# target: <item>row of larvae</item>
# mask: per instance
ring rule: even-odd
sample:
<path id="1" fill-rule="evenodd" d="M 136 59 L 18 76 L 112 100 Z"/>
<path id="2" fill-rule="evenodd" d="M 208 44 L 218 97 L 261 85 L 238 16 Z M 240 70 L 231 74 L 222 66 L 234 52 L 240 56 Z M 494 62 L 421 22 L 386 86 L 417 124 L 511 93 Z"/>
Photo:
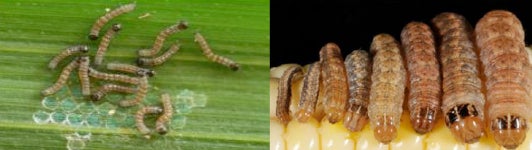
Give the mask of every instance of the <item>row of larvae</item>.
<path id="1" fill-rule="evenodd" d="M 371 48 L 373 63 L 364 51 L 355 51 L 348 56 L 344 66 L 340 50 L 334 43 L 327 43 L 320 52 L 320 61 L 309 65 L 305 75 L 299 66 L 289 66 L 280 78 L 276 106 L 276 117 L 285 124 L 294 116 L 303 123 L 314 113 L 317 120 L 324 114 L 329 123 L 335 123 L 343 119 L 347 129 L 358 132 L 369 119 L 376 138 L 383 143 L 388 143 L 396 137 L 401 113 L 405 88 L 408 87 L 407 104 L 410 114 L 410 120 L 416 132 L 423 134 L 431 131 L 436 121 L 437 113 L 442 111 L 445 122 L 457 140 L 467 143 L 476 143 L 484 133 L 484 125 L 487 124 L 496 142 L 506 148 L 515 148 L 523 142 L 527 128 L 526 120 L 528 116 L 525 112 L 527 108 L 529 93 L 529 82 L 528 78 L 530 67 L 524 46 L 524 39 L 522 27 L 518 19 L 510 11 L 496 10 L 488 13 L 480 20 L 475 29 L 476 41 L 473 41 L 471 28 L 463 16 L 453 13 L 442 13 L 432 20 L 441 39 L 437 53 L 433 35 L 429 26 L 420 22 L 412 22 L 406 25 L 401 34 L 402 47 L 389 34 L 380 34 L 374 37 Z M 480 66 L 475 49 L 475 42 L 480 50 L 480 58 L 486 79 L 488 107 L 486 107 L 488 121 L 484 122 L 484 97 L 482 90 Z M 291 91 L 292 79 L 303 78 L 300 100 L 298 106 L 289 100 L 299 93 Z M 318 101 L 319 97 L 323 97 L 323 101 Z M 439 63 L 436 54 L 439 54 Z"/>

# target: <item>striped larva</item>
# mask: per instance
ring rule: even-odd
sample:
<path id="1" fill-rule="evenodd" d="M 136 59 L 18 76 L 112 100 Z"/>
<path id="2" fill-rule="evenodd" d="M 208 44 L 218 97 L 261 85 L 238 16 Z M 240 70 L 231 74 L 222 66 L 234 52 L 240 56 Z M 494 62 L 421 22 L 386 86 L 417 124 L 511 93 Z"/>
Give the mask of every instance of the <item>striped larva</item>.
<path id="1" fill-rule="evenodd" d="M 137 60 L 137 64 L 140 66 L 157 66 L 162 64 L 168 60 L 176 53 L 177 53 L 180 48 L 180 44 L 179 41 L 177 41 L 173 44 L 172 44 L 170 48 L 165 52 L 161 55 L 157 57 L 153 58 L 138 58 Z"/>
<path id="2" fill-rule="evenodd" d="M 159 107 L 150 106 L 146 107 L 143 107 L 136 112 L 135 118 L 136 126 L 140 133 L 146 135 L 147 138 L 149 138 L 148 134 L 152 133 L 151 132 L 151 130 L 145 125 L 144 118 L 146 114 L 157 114 L 162 112 L 163 110 Z"/>
<path id="3" fill-rule="evenodd" d="M 496 143 L 508 149 L 514 149 L 523 143 L 528 129 L 527 120 L 530 116 L 528 104 L 530 100 L 530 87 L 529 70 L 531 66 L 528 62 L 529 58 L 525 49 L 523 28 L 520 21 L 513 13 L 503 10 L 495 10 L 487 13 L 477 22 L 475 29 L 476 41 L 480 50 L 480 57 L 486 78 L 486 95 L 488 104 L 487 113 L 487 119 L 489 122 L 489 130 L 495 139 Z"/>
<path id="4" fill-rule="evenodd" d="M 113 24 L 111 28 L 107 30 L 106 34 L 104 36 L 100 42 L 99 46 L 94 59 L 94 63 L 96 66 L 100 65 L 103 61 L 103 59 L 104 55 L 108 48 L 110 41 L 114 36 L 117 32 L 121 30 L 121 24 Z"/>
<path id="5" fill-rule="evenodd" d="M 290 107 L 290 103 L 292 95 L 292 91 L 291 85 L 292 87 L 292 81 L 297 77 L 301 77 L 302 75 L 302 68 L 299 66 L 289 66 L 283 73 L 283 74 L 279 80 L 278 87 L 278 94 L 276 104 L 277 102 L 276 109 L 276 116 L 281 122 L 285 124 L 289 122 L 291 119 L 289 107 Z"/>
<path id="6" fill-rule="evenodd" d="M 228 67 L 232 70 L 235 71 L 239 70 L 240 66 L 239 64 L 232 60 L 226 57 L 218 55 L 214 53 L 213 53 L 206 40 L 199 32 L 196 32 L 194 36 L 195 38 L 195 40 L 194 41 L 198 43 L 202 51 L 204 56 L 210 60 L 217 63 L 221 64 Z"/>
<path id="7" fill-rule="evenodd" d="M 108 12 L 104 15 L 102 16 L 98 19 L 96 21 L 93 25 L 90 31 L 88 38 L 91 40 L 95 40 L 99 37 L 99 33 L 102 27 L 110 20 L 122 14 L 130 12 L 135 9 L 136 5 L 135 3 L 129 3 L 131 4 L 126 4 L 119 7 Z"/>
<path id="8" fill-rule="evenodd" d="M 89 68 L 89 76 L 94 78 L 104 80 L 111 81 L 115 81 L 132 84 L 136 84 L 139 83 L 139 78 L 131 77 L 126 75 L 118 74 L 112 74 L 108 73 L 100 72 L 98 70 L 91 68 Z"/>
<path id="9" fill-rule="evenodd" d="M 439 62 L 436 57 L 435 41 L 434 40 L 433 34 L 429 26 L 421 22 L 409 22 L 403 29 L 401 33 L 401 39 L 404 50 L 406 65 L 409 77 L 408 108 L 410 111 L 410 120 L 415 131 L 421 134 L 424 134 L 432 130 L 435 124 L 437 114 L 440 108 L 441 94 L 441 79 Z"/>
<path id="10" fill-rule="evenodd" d="M 142 102 L 143 101 L 147 93 L 148 89 L 148 76 L 146 75 L 142 75 L 144 76 L 139 77 L 139 82 L 136 91 L 135 98 L 133 99 L 127 100 L 123 100 L 119 102 L 119 105 L 123 107 L 128 107 L 136 105 Z"/>
<path id="11" fill-rule="evenodd" d="M 188 23 L 185 21 L 180 21 L 179 23 L 166 28 L 165 30 L 162 30 L 156 38 L 156 39 L 151 49 L 146 49 L 140 50 L 138 51 L 138 55 L 142 57 L 152 57 L 158 53 L 162 47 L 162 46 L 164 43 L 164 42 L 168 36 L 179 32 L 188 28 Z"/>
<path id="12" fill-rule="evenodd" d="M 170 96 L 168 93 L 165 93 L 161 95 L 161 99 L 163 106 L 163 114 L 162 114 L 157 118 L 156 123 L 156 130 L 159 134 L 163 135 L 167 133 L 168 132 L 167 129 L 166 125 L 171 118 L 172 118 L 172 114 L 173 110 L 171 101 Z"/>
<path id="13" fill-rule="evenodd" d="M 348 130 L 353 131 L 360 131 L 367 123 L 369 119 L 367 113 L 367 109 L 369 101 L 369 96 L 371 80 L 370 78 L 371 72 L 371 61 L 369 55 L 366 51 L 362 50 L 354 50 L 346 57 L 345 64 L 348 80 L 350 96 L 348 102 L 349 102 L 346 113 L 344 119 L 344 125 Z"/>
<path id="14" fill-rule="evenodd" d="M 321 73 L 321 77 L 324 84 L 325 95 L 325 99 L 323 103 L 324 111 L 327 118 L 330 123 L 335 123 L 341 121 L 343 118 L 349 96 L 348 86 L 347 79 L 346 71 L 343 58 L 340 49 L 336 44 L 332 43 L 328 43 L 320 49 L 320 53 Z"/>
<path id="15" fill-rule="evenodd" d="M 370 98 L 368 106 L 368 113 L 375 138 L 379 141 L 386 144 L 390 142 L 397 137 L 397 132 L 401 115 L 403 111 L 402 106 L 404 98 L 404 93 L 406 81 L 406 71 L 403 64 L 403 59 L 401 55 L 400 45 L 398 43 L 390 34 L 378 34 L 373 39 L 370 51 L 374 56 L 371 80 L 372 84 L 371 85 Z"/>
<path id="16" fill-rule="evenodd" d="M 41 94 L 44 96 L 47 96 L 55 93 L 61 89 L 65 84 L 69 78 L 74 69 L 79 66 L 79 62 L 78 59 L 76 59 L 72 61 L 65 67 L 64 67 L 59 77 L 55 83 L 53 85 L 42 91 L 41 90 Z"/>
<path id="17" fill-rule="evenodd" d="M 321 65 L 318 61 L 309 65 L 308 70 L 305 75 L 303 81 L 303 86 L 301 92 L 300 100 L 299 103 L 295 117 L 296 117 L 298 121 L 302 122 L 306 122 L 311 117 L 315 110 L 316 104 L 318 99 L 320 76 L 321 69 Z"/>
<path id="18" fill-rule="evenodd" d="M 88 73 L 90 61 L 89 56 L 82 56 L 80 57 L 79 58 L 79 63 L 78 74 L 80 81 L 82 95 L 87 96 L 91 94 L 90 87 L 90 81 Z"/>
<path id="19" fill-rule="evenodd" d="M 88 46 L 84 45 L 75 45 L 67 48 L 57 55 L 49 62 L 48 67 L 51 69 L 55 69 L 59 62 L 66 58 L 67 57 L 75 54 L 82 53 L 87 53 L 89 49 Z"/>
<path id="20" fill-rule="evenodd" d="M 478 141 L 481 136 L 483 131 L 484 105 L 484 96 L 481 92 L 482 85 L 479 76 L 479 66 L 477 56 L 474 50 L 474 46 L 471 40 L 471 27 L 463 16 L 455 13 L 444 12 L 438 15 L 431 20 L 437 29 L 441 40 L 439 50 L 443 78 L 442 83 L 443 94 L 442 99 L 442 104 L 441 108 L 444 115 L 446 125 L 451 131 L 457 140 L 467 143 L 473 143 Z"/>
<path id="21" fill-rule="evenodd" d="M 136 75 L 140 76 L 145 74 L 151 77 L 155 75 L 155 71 L 151 70 L 152 69 L 143 68 L 133 65 L 117 63 L 108 63 L 107 65 L 107 69 L 110 70 L 122 71 L 123 72 L 136 74 Z"/>
<path id="22" fill-rule="evenodd" d="M 130 87 L 113 84 L 105 84 L 97 89 L 96 91 L 92 93 L 91 98 L 92 100 L 97 101 L 101 100 L 107 93 L 112 92 L 117 92 L 126 93 L 130 94 L 136 92 L 136 89 Z"/>

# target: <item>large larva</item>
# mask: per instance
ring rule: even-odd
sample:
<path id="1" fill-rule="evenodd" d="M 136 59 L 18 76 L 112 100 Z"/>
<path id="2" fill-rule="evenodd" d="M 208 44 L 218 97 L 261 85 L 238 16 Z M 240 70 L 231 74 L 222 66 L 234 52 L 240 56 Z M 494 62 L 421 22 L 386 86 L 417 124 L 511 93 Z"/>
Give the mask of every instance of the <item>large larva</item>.
<path id="1" fill-rule="evenodd" d="M 439 63 L 436 57 L 435 42 L 432 32 L 429 26 L 421 22 L 409 22 L 403 29 L 401 35 L 401 39 L 404 50 L 406 65 L 409 77 L 408 108 L 410 111 L 410 120 L 416 132 L 424 134 L 432 130 L 436 121 L 436 116 L 440 109 L 441 93 L 441 80 Z"/>
<path id="2" fill-rule="evenodd" d="M 171 58 L 172 55 L 176 53 L 180 48 L 180 44 L 177 40 L 175 43 L 171 45 L 171 46 L 166 52 L 159 56 L 154 58 L 138 58 L 137 60 L 137 64 L 140 66 L 157 66 L 162 64 Z"/>
<path id="3" fill-rule="evenodd" d="M 139 78 L 131 77 L 126 75 L 118 74 L 112 74 L 108 73 L 100 72 L 98 70 L 91 68 L 89 68 L 89 76 L 94 78 L 109 81 L 116 81 L 126 83 L 135 84 L 139 83 Z"/>
<path id="4" fill-rule="evenodd" d="M 309 65 L 308 70 L 304 77 L 303 82 L 303 87 L 301 91 L 301 94 L 299 103 L 295 117 L 301 122 L 306 122 L 311 117 L 314 112 L 316 105 L 318 97 L 319 89 L 320 75 L 321 69 L 321 65 L 318 61 Z"/>
<path id="5" fill-rule="evenodd" d="M 402 106 L 404 98 L 404 93 L 406 81 L 406 72 L 403 64 L 403 60 L 400 51 L 400 46 L 392 36 L 388 34 L 378 34 L 373 39 L 370 51 L 374 56 L 371 80 L 372 84 L 371 85 L 370 98 L 368 108 L 368 113 L 375 138 L 379 141 L 386 144 L 396 138 L 399 125 L 400 118 L 403 111 Z"/>
<path id="6" fill-rule="evenodd" d="M 49 62 L 48 67 L 51 69 L 55 69 L 59 62 L 65 58 L 74 54 L 81 53 L 87 53 L 89 49 L 88 46 L 84 45 L 75 45 L 67 48 L 57 55 Z"/>
<path id="7" fill-rule="evenodd" d="M 115 63 L 108 63 L 107 65 L 107 69 L 110 70 L 122 71 L 123 72 L 136 74 L 136 75 L 140 76 L 145 74 L 151 77 L 155 75 L 155 71 L 151 70 L 152 69 L 143 68 L 136 66 L 127 64 Z"/>
<path id="8" fill-rule="evenodd" d="M 162 112 L 163 111 L 160 107 L 156 107 L 150 106 L 152 107 L 143 107 L 136 112 L 135 118 L 136 126 L 140 133 L 146 135 L 150 134 L 151 132 L 151 130 L 146 126 L 144 122 L 144 118 L 146 114 L 157 114 Z"/>
<path id="9" fill-rule="evenodd" d="M 302 74 L 302 70 L 300 66 L 289 66 L 283 73 L 283 74 L 279 80 L 278 89 L 278 93 L 276 109 L 276 116 L 281 122 L 285 124 L 289 122 L 291 119 L 290 113 L 289 111 L 291 95 L 291 89 L 292 81 L 293 81 L 295 77 L 300 77 Z"/>
<path id="10" fill-rule="evenodd" d="M 528 129 L 527 118 L 530 117 L 529 108 L 527 104 L 530 100 L 530 87 L 528 79 L 530 66 L 527 53 L 525 49 L 523 28 L 520 21 L 515 15 L 508 11 L 502 10 L 495 10 L 487 13 L 477 22 L 475 29 L 476 41 L 480 50 L 480 57 L 486 78 L 487 99 L 488 103 L 487 113 L 489 124 L 489 130 L 493 135 L 496 143 L 508 149 L 516 149 L 524 140 Z"/>
<path id="11" fill-rule="evenodd" d="M 483 119 L 484 97 L 481 91 L 481 82 L 478 69 L 479 66 L 477 56 L 474 50 L 474 46 L 471 40 L 471 28 L 463 16 L 453 13 L 446 12 L 440 14 L 433 18 L 432 22 L 436 27 L 441 37 L 441 43 L 439 50 L 443 78 L 442 85 L 443 92 L 441 109 L 444 115 L 446 125 L 451 131 L 457 140 L 468 143 L 477 142 L 481 136 L 483 131 Z"/>
<path id="12" fill-rule="evenodd" d="M 173 110 L 171 101 L 170 96 L 168 93 L 165 93 L 161 95 L 161 99 L 163 106 L 163 114 L 162 114 L 157 118 L 156 123 L 156 130 L 159 134 L 163 135 L 167 133 L 167 129 L 166 125 L 170 119 L 171 119 Z"/>
<path id="13" fill-rule="evenodd" d="M 79 58 L 80 64 L 79 62 L 78 74 L 80 81 L 82 95 L 87 96 L 91 94 L 90 87 L 90 81 L 88 73 L 90 60 L 89 57 L 90 56 L 82 56 Z"/>
<path id="14" fill-rule="evenodd" d="M 345 64 L 348 79 L 350 96 L 348 101 L 349 103 L 344 120 L 344 126 L 351 131 L 360 131 L 367 123 L 369 119 L 367 113 L 367 109 L 369 101 L 369 96 L 371 80 L 370 78 L 371 72 L 371 61 L 369 55 L 366 51 L 362 50 L 354 50 L 346 57 Z"/>
<path id="15" fill-rule="evenodd" d="M 181 21 L 177 24 L 173 25 L 169 27 L 164 30 L 162 30 L 156 38 L 156 39 L 151 49 L 148 50 L 148 49 L 139 50 L 138 52 L 139 56 L 144 57 L 151 57 L 157 54 L 160 50 L 161 49 L 164 42 L 168 36 L 186 29 L 188 28 L 188 23 L 185 21 Z"/>
<path id="16" fill-rule="evenodd" d="M 44 96 L 47 96 L 55 93 L 61 89 L 65 84 L 69 78 L 70 76 L 70 75 L 75 68 L 79 66 L 79 62 L 78 59 L 76 59 L 72 61 L 65 67 L 64 67 L 58 79 L 57 80 L 53 85 L 42 91 L 41 90 L 41 94 Z"/>
<path id="17" fill-rule="evenodd" d="M 103 98 L 107 93 L 112 92 L 117 92 L 128 93 L 130 94 L 135 92 L 136 90 L 136 89 L 129 87 L 113 84 L 105 84 L 97 89 L 96 91 L 92 93 L 91 98 L 92 100 L 97 101 Z"/>
<path id="18" fill-rule="evenodd" d="M 108 48 L 110 41 L 116 33 L 120 30 L 121 30 L 121 24 L 113 24 L 111 28 L 107 30 L 106 34 L 104 36 L 100 42 L 99 46 L 94 59 L 94 64 L 97 66 L 101 64 L 103 60 L 104 55 Z"/>
<path id="19" fill-rule="evenodd" d="M 139 77 L 139 82 L 136 91 L 135 98 L 130 100 L 123 100 L 119 102 L 119 105 L 123 107 L 128 107 L 133 106 L 138 104 L 144 100 L 148 90 L 148 76 L 146 75 Z"/>
<path id="20" fill-rule="evenodd" d="M 97 19 L 95 23 L 93 24 L 88 37 L 91 40 L 95 40 L 99 37 L 99 33 L 102 27 L 110 20 L 120 15 L 131 11 L 135 9 L 136 5 L 135 3 L 129 3 L 131 4 L 126 4 L 119 7 L 108 12 L 104 15 Z"/>
<path id="21" fill-rule="evenodd" d="M 208 58 L 208 59 L 212 61 L 223 65 L 228 67 L 232 70 L 235 71 L 239 70 L 240 66 L 239 64 L 232 60 L 226 57 L 218 55 L 213 53 L 206 40 L 199 32 L 196 32 L 195 35 L 195 39 L 194 41 L 198 43 L 201 48 L 202 51 L 204 56 Z"/>
<path id="22" fill-rule="evenodd" d="M 346 71 L 343 58 L 340 49 L 336 44 L 332 43 L 328 43 L 320 49 L 320 53 L 321 73 L 321 77 L 324 83 L 325 97 L 323 104 L 325 114 L 330 123 L 335 123 L 343 119 L 349 96 L 348 86 L 347 79 Z"/>

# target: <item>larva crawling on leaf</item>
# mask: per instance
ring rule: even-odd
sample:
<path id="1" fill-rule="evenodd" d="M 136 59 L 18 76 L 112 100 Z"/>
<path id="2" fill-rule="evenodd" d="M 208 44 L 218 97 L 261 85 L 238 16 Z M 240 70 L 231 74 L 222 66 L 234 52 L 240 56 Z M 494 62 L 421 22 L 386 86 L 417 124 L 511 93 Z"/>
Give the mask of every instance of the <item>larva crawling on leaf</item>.
<path id="1" fill-rule="evenodd" d="M 51 69 L 55 69 L 59 62 L 66 58 L 67 57 L 76 54 L 83 53 L 87 53 L 89 49 L 89 47 L 85 45 L 75 45 L 67 48 L 61 52 L 57 55 L 53 57 L 51 61 L 49 62 L 48 67 Z"/>
<path id="2" fill-rule="evenodd" d="M 96 21 L 93 25 L 91 29 L 88 37 L 90 40 L 94 40 L 98 39 L 101 28 L 110 20 L 122 14 L 130 12 L 134 10 L 136 6 L 136 4 L 134 3 L 129 3 L 131 4 L 126 4 L 119 7 L 108 12 L 104 15 L 102 16 L 98 19 Z"/>
<path id="3" fill-rule="evenodd" d="M 91 94 L 90 87 L 90 81 L 88 73 L 90 61 L 89 56 L 80 56 L 78 62 L 79 60 L 78 76 L 80 80 L 81 89 L 82 95 L 87 96 Z"/>
<path id="4" fill-rule="evenodd" d="M 410 111 L 410 120 L 415 131 L 421 134 L 424 134 L 432 130 L 435 124 L 437 115 L 440 109 L 441 97 L 441 79 L 439 63 L 436 56 L 435 41 L 430 27 L 424 23 L 420 22 L 409 22 L 403 29 L 401 33 L 401 39 L 407 65 L 406 66 L 409 77 L 408 108 Z"/>
<path id="5" fill-rule="evenodd" d="M 168 128 L 166 126 L 171 118 L 172 118 L 173 110 L 171 99 L 169 94 L 167 93 L 165 93 L 161 95 L 161 101 L 163 105 L 163 114 L 162 114 L 157 118 L 156 123 L 156 130 L 159 134 L 163 135 L 167 133 L 168 132 Z"/>
<path id="6" fill-rule="evenodd" d="M 288 123 L 291 119 L 289 107 L 290 107 L 291 98 L 292 94 L 292 83 L 295 78 L 299 78 L 303 75 L 302 69 L 300 66 L 296 65 L 292 66 L 289 66 L 283 73 L 278 83 L 278 95 L 276 103 L 276 116 L 278 120 L 284 124 Z"/>
<path id="7" fill-rule="evenodd" d="M 122 27 L 121 28 L 121 24 L 113 24 L 111 28 L 107 30 L 106 34 L 104 36 L 100 42 L 99 46 L 94 59 L 94 63 L 97 67 L 98 66 L 103 62 L 103 59 L 104 55 L 108 48 L 110 41 L 118 31 L 120 31 Z"/>
<path id="8" fill-rule="evenodd" d="M 369 101 L 369 95 L 371 83 L 371 61 L 369 55 L 366 51 L 362 50 L 354 50 L 346 57 L 345 64 L 349 85 L 349 93 L 350 91 L 349 103 L 344 120 L 344 125 L 348 130 L 353 131 L 360 131 L 366 125 L 369 120 L 367 112 L 367 109 Z"/>
<path id="9" fill-rule="evenodd" d="M 165 52 L 161 55 L 157 57 L 153 58 L 138 58 L 137 61 L 137 65 L 142 66 L 157 66 L 162 64 L 167 61 L 176 53 L 177 53 L 180 48 L 180 44 L 179 41 L 177 41 L 173 44 L 172 44 L 170 48 Z"/>
<path id="10" fill-rule="evenodd" d="M 321 73 L 321 77 L 324 84 L 325 95 L 325 99 L 323 103 L 324 111 L 327 118 L 330 123 L 335 123 L 340 121 L 343 119 L 349 96 L 349 92 L 348 87 L 346 70 L 340 48 L 334 43 L 328 43 L 320 49 L 320 53 Z"/>
<path id="11" fill-rule="evenodd" d="M 319 62 L 315 62 L 311 64 L 310 64 L 306 73 L 303 80 L 303 87 L 302 87 L 300 99 L 296 114 L 295 115 L 296 119 L 301 122 L 306 122 L 310 118 L 311 118 L 313 113 L 314 113 L 318 98 L 319 88 L 321 65 Z"/>
<path id="12" fill-rule="evenodd" d="M 152 57 L 156 55 L 160 50 L 162 47 L 164 43 L 164 42 L 168 36 L 179 32 L 188 28 L 188 23 L 185 21 L 180 21 L 179 23 L 166 28 L 167 29 L 162 30 L 156 38 L 156 39 L 151 49 L 146 49 L 140 50 L 138 51 L 138 55 L 142 57 Z"/>
<path id="13" fill-rule="evenodd" d="M 144 135 L 145 135 L 146 138 L 149 138 L 149 134 L 151 133 L 151 129 L 148 128 L 145 123 L 144 120 L 146 114 L 157 114 L 162 112 L 163 110 L 159 107 L 143 107 L 137 111 L 135 116 L 135 120 L 136 126 L 140 133 Z"/>
<path id="14" fill-rule="evenodd" d="M 403 63 L 403 59 L 401 55 L 400 45 L 398 43 L 390 34 L 378 34 L 373 39 L 370 51 L 374 56 L 371 80 L 372 84 L 371 85 L 370 98 L 368 108 L 368 113 L 375 138 L 379 141 L 386 144 L 390 142 L 397 137 L 397 132 L 401 115 L 403 111 L 402 106 L 404 98 L 404 93 L 406 81 L 406 72 Z"/>
<path id="15" fill-rule="evenodd" d="M 136 89 L 129 87 L 114 84 L 110 84 L 110 83 L 99 87 L 96 91 L 92 93 L 91 98 L 92 100 L 97 101 L 101 100 L 104 97 L 110 92 L 118 92 L 131 94 L 136 92 Z"/>
<path id="16" fill-rule="evenodd" d="M 123 100 L 119 102 L 119 105 L 122 107 L 128 107 L 136 105 L 142 102 L 146 96 L 146 95 L 148 91 L 148 75 L 144 75 L 138 78 L 139 82 L 137 85 L 137 87 L 135 97 L 134 99 L 127 100 Z"/>
<path id="17" fill-rule="evenodd" d="M 94 78 L 109 81 L 116 81 L 124 83 L 135 84 L 139 83 L 139 78 L 131 77 L 126 75 L 118 74 L 114 74 L 101 72 L 95 69 L 91 68 L 89 68 L 89 76 Z"/>
<path id="18" fill-rule="evenodd" d="M 44 96 L 47 96 L 55 93 L 61 89 L 65 84 L 69 78 L 74 69 L 79 66 L 79 60 L 77 59 L 75 59 L 69 63 L 66 67 L 64 67 L 60 75 L 57 80 L 53 85 L 42 91 L 41 90 L 41 94 Z"/>
<path id="19" fill-rule="evenodd" d="M 138 76 L 144 75 L 145 74 L 151 77 L 155 75 L 155 71 L 150 69 L 138 67 L 138 66 L 128 64 L 116 63 L 108 63 L 107 65 L 107 69 L 110 70 L 122 71 L 123 72 L 136 74 Z"/>
<path id="20" fill-rule="evenodd" d="M 198 43 L 202 50 L 204 56 L 208 58 L 210 60 L 219 64 L 221 64 L 228 67 L 232 70 L 235 71 L 239 70 L 240 66 L 239 64 L 232 60 L 226 57 L 218 55 L 214 53 L 213 53 L 206 40 L 199 32 L 196 32 L 194 36 L 195 38 L 194 42 Z"/>

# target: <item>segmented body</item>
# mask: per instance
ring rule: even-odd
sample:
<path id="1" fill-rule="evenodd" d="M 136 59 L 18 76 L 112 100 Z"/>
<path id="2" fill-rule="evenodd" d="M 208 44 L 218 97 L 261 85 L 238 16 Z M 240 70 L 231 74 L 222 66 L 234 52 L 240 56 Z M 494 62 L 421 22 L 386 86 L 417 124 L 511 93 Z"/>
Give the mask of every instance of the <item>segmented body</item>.
<path id="1" fill-rule="evenodd" d="M 98 70 L 91 68 L 89 68 L 89 76 L 94 78 L 109 81 L 115 81 L 132 84 L 136 84 L 139 83 L 139 78 L 132 77 L 125 75 L 119 74 L 115 74 L 100 72 Z"/>
<path id="2" fill-rule="evenodd" d="M 123 72 L 136 74 L 136 75 L 140 76 L 145 74 L 151 77 L 154 75 L 155 75 L 155 71 L 154 71 L 150 69 L 143 68 L 133 65 L 117 63 L 108 63 L 107 65 L 107 69 L 110 70 L 122 71 Z"/>
<path id="3" fill-rule="evenodd" d="M 146 95 L 148 91 L 148 77 L 149 76 L 145 75 L 138 78 L 139 81 L 137 87 L 134 99 L 127 100 L 123 100 L 119 102 L 119 105 L 123 107 L 128 107 L 136 105 L 142 102 L 146 96 Z"/>
<path id="4" fill-rule="evenodd" d="M 104 55 L 108 48 L 110 41 L 119 30 L 121 30 L 121 24 L 113 24 L 111 28 L 107 30 L 106 34 L 104 36 L 100 42 L 98 49 L 95 55 L 94 62 L 94 64 L 98 66 L 99 65 L 103 62 L 103 59 Z"/>
<path id="5" fill-rule="evenodd" d="M 321 76 L 324 84 L 325 96 L 324 104 L 323 105 L 325 114 L 330 123 L 335 123 L 343 119 L 349 96 L 349 94 L 346 71 L 343 58 L 340 49 L 336 44 L 332 43 L 328 43 L 320 49 L 320 54 L 321 72 Z"/>
<path id="6" fill-rule="evenodd" d="M 156 55 L 160 50 L 161 49 L 164 42 L 168 36 L 179 32 L 188 28 L 188 23 L 185 21 L 180 21 L 179 23 L 166 28 L 167 29 L 162 30 L 156 38 L 156 39 L 151 49 L 148 50 L 148 49 L 139 50 L 138 52 L 139 56 L 146 57 L 151 57 Z"/>
<path id="7" fill-rule="evenodd" d="M 96 101 L 100 100 L 108 94 L 106 93 L 113 92 L 118 92 L 131 94 L 136 92 L 136 89 L 129 87 L 113 84 L 105 84 L 97 89 L 96 91 L 92 93 L 92 97 L 91 95 L 92 100 Z"/>
<path id="8" fill-rule="evenodd" d="M 44 96 L 47 96 L 55 93 L 61 89 L 65 84 L 69 78 L 70 76 L 70 75 L 75 68 L 79 66 L 79 62 L 78 59 L 76 59 L 72 61 L 65 67 L 64 67 L 59 77 L 53 85 L 49 87 L 42 91 L 41 90 L 41 94 Z"/>
<path id="9" fill-rule="evenodd" d="M 296 114 L 296 118 L 301 122 L 306 122 L 311 117 L 314 112 L 318 98 L 319 86 L 320 79 L 321 65 L 319 62 L 316 62 L 309 65 L 308 70 L 304 77 L 303 82 L 303 87 L 302 87 L 300 99 Z"/>
<path id="10" fill-rule="evenodd" d="M 51 69 L 55 69 L 59 62 L 66 58 L 66 57 L 74 55 L 74 54 L 87 53 L 89 49 L 88 46 L 84 45 L 75 45 L 70 47 L 69 47 L 64 50 L 57 55 L 53 57 L 51 61 L 49 62 L 48 67 Z"/>
<path id="11" fill-rule="evenodd" d="M 143 107 L 137 111 L 135 117 L 136 126 L 140 133 L 146 135 L 151 133 L 151 129 L 148 128 L 145 123 L 144 120 L 146 114 L 157 114 L 162 112 L 163 110 L 159 107 Z"/>
<path id="12" fill-rule="evenodd" d="M 367 123 L 369 119 L 367 113 L 367 109 L 369 101 L 369 95 L 371 83 L 371 61 L 369 55 L 366 51 L 362 50 L 355 50 L 346 56 L 345 64 L 349 86 L 350 97 L 348 101 L 349 103 L 346 114 L 344 120 L 344 126 L 351 131 L 360 131 Z"/>
<path id="13" fill-rule="evenodd" d="M 130 3 L 132 4 L 126 4 L 119 7 L 108 12 L 104 15 L 102 16 L 98 19 L 96 21 L 93 25 L 88 36 L 90 40 L 95 40 L 99 37 L 99 33 L 102 27 L 110 20 L 122 14 L 130 12 L 135 9 L 136 5 L 135 3 Z"/>
<path id="14" fill-rule="evenodd" d="M 170 95 L 167 93 L 165 93 L 161 95 L 161 99 L 163 106 L 163 114 L 162 114 L 157 118 L 156 125 L 156 130 L 159 134 L 163 135 L 167 133 L 168 131 L 166 125 L 172 117 L 173 111 Z"/>
<path id="15" fill-rule="evenodd" d="M 87 96 L 91 94 L 90 85 L 90 81 L 88 73 L 90 61 L 89 56 L 81 56 L 79 59 L 80 62 L 78 70 L 78 74 L 80 81 L 82 95 Z"/>
<path id="16" fill-rule="evenodd" d="M 194 41 L 198 43 L 202 50 L 204 56 L 208 58 L 210 60 L 219 64 L 221 64 L 228 67 L 232 70 L 237 71 L 235 70 L 239 70 L 240 66 L 239 64 L 232 60 L 226 57 L 213 53 L 206 40 L 199 32 L 196 32 L 195 35 L 195 39 Z"/>
<path id="17" fill-rule="evenodd" d="M 175 42 L 177 43 L 172 44 L 170 48 L 165 52 L 161 55 L 157 57 L 153 58 L 138 58 L 137 63 L 140 66 L 157 66 L 162 64 L 168 60 L 180 49 L 180 45 L 178 41 Z"/>
<path id="18" fill-rule="evenodd" d="M 297 66 L 289 66 L 283 73 L 280 79 L 279 78 L 278 91 L 278 95 L 276 103 L 277 103 L 276 108 L 276 116 L 279 121 L 285 124 L 289 122 L 291 118 L 289 110 L 291 100 L 292 92 L 292 81 L 296 78 L 302 76 L 302 70 L 300 66 L 296 65 Z"/>

